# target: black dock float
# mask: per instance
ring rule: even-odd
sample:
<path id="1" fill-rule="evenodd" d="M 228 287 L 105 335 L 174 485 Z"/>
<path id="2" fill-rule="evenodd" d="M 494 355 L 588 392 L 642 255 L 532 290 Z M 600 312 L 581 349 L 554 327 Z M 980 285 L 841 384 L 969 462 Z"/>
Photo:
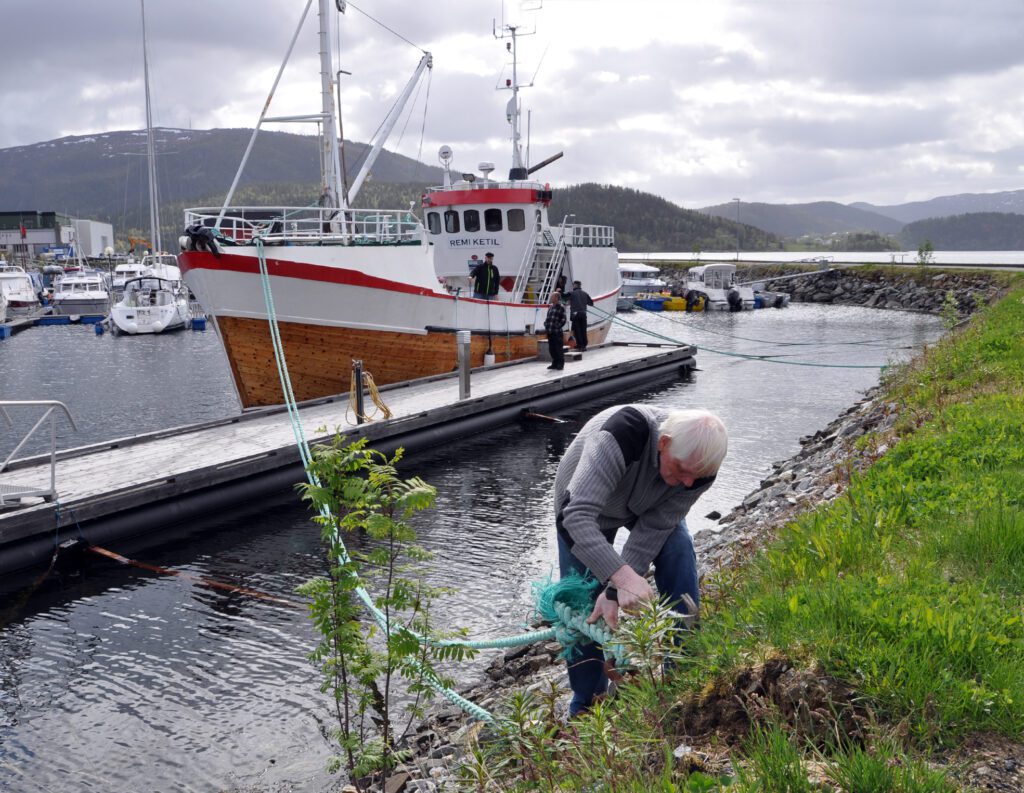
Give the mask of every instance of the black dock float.
<path id="1" fill-rule="evenodd" d="M 60 511 L 50 502 L 0 511 L 0 573 L 49 563 L 57 542 L 76 535 L 80 528 L 92 544 L 103 544 L 212 514 L 230 503 L 255 500 L 304 480 L 299 454 L 284 407 L 253 410 L 232 418 L 190 425 L 62 451 L 57 454 L 56 484 Z M 348 425 L 348 394 L 301 403 L 300 414 L 305 434 L 311 443 L 328 440 L 337 428 L 349 441 L 366 436 L 371 446 L 389 454 L 401 446 L 410 453 L 519 420 L 525 411 L 542 413 L 670 376 L 684 376 L 695 369 L 693 346 L 615 343 L 590 348 L 581 360 L 569 361 L 562 372 L 547 370 L 546 362 L 533 359 L 473 370 L 470 397 L 460 401 L 458 373 L 425 378 L 378 389 L 394 416 L 390 420 Z M 0 475 L 0 484 L 49 482 L 49 455 L 13 461 Z"/>

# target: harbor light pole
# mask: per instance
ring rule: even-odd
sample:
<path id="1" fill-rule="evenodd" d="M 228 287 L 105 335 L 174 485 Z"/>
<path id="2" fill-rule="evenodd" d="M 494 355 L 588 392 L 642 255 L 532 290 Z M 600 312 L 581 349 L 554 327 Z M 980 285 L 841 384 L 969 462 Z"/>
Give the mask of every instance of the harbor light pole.
<path id="1" fill-rule="evenodd" d="M 740 238 L 739 214 L 740 210 L 740 198 L 734 198 L 731 200 L 735 203 L 736 209 L 736 261 L 739 262 Z"/>

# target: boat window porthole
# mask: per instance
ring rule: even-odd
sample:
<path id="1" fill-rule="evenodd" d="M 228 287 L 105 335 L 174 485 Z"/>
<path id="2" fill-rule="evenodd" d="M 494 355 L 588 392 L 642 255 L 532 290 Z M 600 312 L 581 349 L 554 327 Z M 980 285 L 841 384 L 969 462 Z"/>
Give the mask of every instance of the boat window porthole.
<path id="1" fill-rule="evenodd" d="M 459 213 L 454 210 L 449 210 L 444 213 L 445 227 L 446 232 L 451 233 L 458 233 L 460 230 Z"/>
<path id="2" fill-rule="evenodd" d="M 428 228 L 431 234 L 440 234 L 441 230 L 440 216 L 438 212 L 428 212 L 427 215 Z"/>
<path id="3" fill-rule="evenodd" d="M 523 231 L 525 228 L 525 214 L 523 210 L 517 208 L 507 210 L 507 227 L 509 231 Z"/>
<path id="4" fill-rule="evenodd" d="M 491 208 L 484 211 L 485 231 L 500 231 L 503 229 L 502 216 L 502 211 L 497 208 Z"/>
<path id="5" fill-rule="evenodd" d="M 466 232 L 478 232 L 480 229 L 480 220 L 479 211 L 474 209 L 470 209 L 464 211 L 464 228 Z"/>

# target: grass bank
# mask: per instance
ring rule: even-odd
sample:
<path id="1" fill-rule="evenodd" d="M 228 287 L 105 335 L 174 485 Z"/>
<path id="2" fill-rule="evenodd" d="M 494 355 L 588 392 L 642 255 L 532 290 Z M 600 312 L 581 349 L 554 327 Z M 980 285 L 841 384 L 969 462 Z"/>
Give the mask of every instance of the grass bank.
<path id="1" fill-rule="evenodd" d="M 868 468 L 836 471 L 837 480 L 847 482 L 843 496 L 785 526 L 762 552 L 706 581 L 701 631 L 689 636 L 667 682 L 655 684 L 644 674 L 623 685 L 616 696 L 564 729 L 542 698 L 515 702 L 515 726 L 503 740 L 482 746 L 463 771 L 467 789 L 493 790 L 726 791 L 948 791 L 969 789 L 971 751 L 1019 745 L 1024 729 L 1024 291 L 1019 287 L 913 362 L 886 375 L 882 399 L 898 406 L 899 419 L 888 437 L 867 434 L 858 443 Z M 1012 764 L 1005 767 L 1009 786 L 1020 780 Z"/>

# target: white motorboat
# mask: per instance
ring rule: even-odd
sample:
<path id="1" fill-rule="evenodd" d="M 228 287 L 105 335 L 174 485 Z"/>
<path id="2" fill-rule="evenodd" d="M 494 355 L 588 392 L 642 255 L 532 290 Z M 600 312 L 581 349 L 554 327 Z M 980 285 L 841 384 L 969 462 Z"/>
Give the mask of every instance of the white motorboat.
<path id="1" fill-rule="evenodd" d="M 553 157 L 531 168 L 522 155 L 517 73 L 500 88 L 513 94 L 505 110 L 511 127 L 512 159 L 508 179 L 490 179 L 493 163 L 481 163 L 476 174 L 451 173 L 452 150 L 445 146 L 438 152 L 445 169 L 444 184 L 428 189 L 421 202 L 425 224 L 410 210 L 353 209 L 351 203 L 432 56 L 425 54 L 372 144 L 371 153 L 347 193 L 341 182 L 334 96 L 335 69 L 331 49 L 335 2 L 319 0 L 322 111 L 305 117 L 328 131 L 321 140 L 324 193 L 313 207 L 231 207 L 234 185 L 221 208 L 188 208 L 180 262 L 186 282 L 216 324 L 243 407 L 277 404 L 283 400 L 275 357 L 270 348 L 264 285 L 269 285 L 295 398 L 304 400 L 347 391 L 355 358 L 379 384 L 453 371 L 457 360 L 457 331 L 471 332 L 471 365 L 484 365 L 488 352 L 500 361 L 535 357 L 550 297 L 561 276 L 581 280 L 596 304 L 588 334 L 595 346 L 606 339 L 620 288 L 613 227 L 549 221 L 550 187 L 529 177 Z M 501 275 L 499 292 L 490 299 L 473 297 L 468 268 L 493 251 Z M 516 29 L 506 26 L 512 60 L 516 62 Z M 253 136 L 266 118 L 266 104 Z"/>
<path id="2" fill-rule="evenodd" d="M 110 308 L 110 294 L 105 275 L 98 270 L 84 269 L 67 272 L 55 282 L 53 297 L 53 314 L 67 316 L 106 317 Z"/>
<path id="3" fill-rule="evenodd" d="M 133 279 L 138 278 L 145 274 L 145 266 L 142 262 L 131 261 L 122 263 L 116 265 L 114 269 L 111 284 L 112 292 L 116 295 L 120 295 L 123 291 L 126 282 Z"/>
<path id="4" fill-rule="evenodd" d="M 122 299 L 110 309 L 110 319 L 117 330 L 130 335 L 159 333 L 187 328 L 192 318 L 188 290 L 180 280 L 172 281 L 161 277 L 146 275 L 126 281 Z"/>
<path id="5" fill-rule="evenodd" d="M 21 266 L 4 263 L 0 264 L 0 293 L 6 298 L 8 314 L 12 317 L 28 315 L 39 307 L 40 303 L 36 288 L 29 273 Z"/>
<path id="6" fill-rule="evenodd" d="M 749 310 L 754 308 L 754 291 L 749 285 L 740 285 L 736 283 L 736 264 L 718 263 L 697 266 L 687 270 L 686 289 L 704 297 L 704 311 L 725 310 Z"/>
<path id="7" fill-rule="evenodd" d="M 621 290 L 620 297 L 629 299 L 631 309 L 637 295 L 641 293 L 659 293 L 667 286 L 666 282 L 659 277 L 660 270 L 656 267 L 639 263 L 619 263 L 619 270 L 621 281 Z"/>

